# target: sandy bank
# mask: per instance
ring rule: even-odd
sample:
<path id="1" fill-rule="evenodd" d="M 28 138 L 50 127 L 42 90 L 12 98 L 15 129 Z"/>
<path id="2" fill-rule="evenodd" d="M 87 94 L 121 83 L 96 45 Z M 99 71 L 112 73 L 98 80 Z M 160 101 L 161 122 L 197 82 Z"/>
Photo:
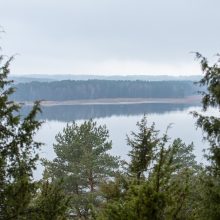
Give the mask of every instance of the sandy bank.
<path id="1" fill-rule="evenodd" d="M 201 96 L 188 96 L 190 97 L 180 98 L 118 98 L 110 99 L 112 98 L 103 99 L 77 100 L 56 101 L 42 101 L 41 104 L 43 106 L 49 106 L 70 105 L 109 105 L 128 104 L 126 105 L 135 104 L 139 104 L 156 103 L 160 104 L 164 103 L 177 104 L 199 104 L 201 100 Z M 33 102 L 21 102 L 27 105 L 33 105 Z"/>

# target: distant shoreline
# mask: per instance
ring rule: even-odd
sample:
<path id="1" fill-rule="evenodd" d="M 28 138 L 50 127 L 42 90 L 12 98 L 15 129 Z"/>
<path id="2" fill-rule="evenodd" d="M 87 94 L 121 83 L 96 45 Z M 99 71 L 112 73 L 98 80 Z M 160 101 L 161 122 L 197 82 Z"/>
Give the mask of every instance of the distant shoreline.
<path id="1" fill-rule="evenodd" d="M 115 98 L 95 99 L 86 99 L 76 100 L 56 101 L 41 101 L 41 105 L 47 107 L 53 106 L 74 105 L 117 105 L 121 104 L 125 105 L 138 104 L 154 104 L 152 103 L 159 104 L 197 104 L 201 103 L 201 96 L 195 95 L 196 96 L 191 96 L 183 98 Z M 19 102 L 27 106 L 29 106 L 33 105 L 33 102 L 26 101 L 22 102 Z"/>

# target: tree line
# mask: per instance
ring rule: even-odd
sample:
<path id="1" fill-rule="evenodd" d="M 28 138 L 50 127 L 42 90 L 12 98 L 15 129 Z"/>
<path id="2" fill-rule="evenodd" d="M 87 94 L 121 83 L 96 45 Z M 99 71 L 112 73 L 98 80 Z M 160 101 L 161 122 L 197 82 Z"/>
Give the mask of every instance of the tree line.
<path id="1" fill-rule="evenodd" d="M 65 81 L 43 82 L 39 82 L 21 83 L 16 85 L 16 92 L 10 97 L 14 100 L 21 101 L 47 100 L 60 101 L 67 100 L 90 99 L 113 98 L 181 98 L 192 95 L 195 95 L 198 88 L 194 85 L 192 81 L 125 81 L 103 80 L 93 80 L 81 81 L 63 80 Z"/>
<path id="2" fill-rule="evenodd" d="M 146 115 L 137 124 L 137 132 L 131 132 L 127 137 L 127 143 L 130 147 L 129 161 L 123 161 L 118 157 L 112 156 L 109 152 L 112 146 L 107 126 L 100 126 L 92 119 L 79 124 L 74 122 L 66 125 L 64 129 L 56 135 L 56 141 L 53 146 L 56 156 L 53 160 L 41 159 L 45 168 L 42 179 L 38 181 L 33 179 L 33 172 L 39 160 L 38 151 L 42 144 L 34 140 L 34 136 L 42 123 L 35 118 L 41 110 L 38 100 L 26 116 L 22 118 L 20 111 L 22 106 L 10 100 L 10 96 L 15 92 L 8 77 L 11 59 L 5 61 L 1 55 L 0 80 L 0 219 L 9 220 L 62 220 L 67 219 L 90 220 L 168 220 L 172 219 L 187 220 L 195 219 L 214 220 L 220 219 L 220 118 L 201 114 L 197 112 L 192 113 L 197 120 L 197 126 L 201 127 L 204 132 L 204 137 L 209 143 L 209 150 L 205 157 L 208 161 L 207 165 L 198 164 L 193 153 L 193 144 L 186 145 L 181 139 L 177 138 L 171 141 L 168 134 L 169 128 L 163 135 L 155 128 L 155 124 L 149 124 Z M 202 70 L 204 75 L 199 84 L 207 87 L 207 91 L 202 93 L 203 97 L 202 102 L 204 112 L 210 107 L 220 107 L 220 74 L 219 65 L 209 66 L 208 61 L 199 54 L 195 54 L 201 63 Z"/>

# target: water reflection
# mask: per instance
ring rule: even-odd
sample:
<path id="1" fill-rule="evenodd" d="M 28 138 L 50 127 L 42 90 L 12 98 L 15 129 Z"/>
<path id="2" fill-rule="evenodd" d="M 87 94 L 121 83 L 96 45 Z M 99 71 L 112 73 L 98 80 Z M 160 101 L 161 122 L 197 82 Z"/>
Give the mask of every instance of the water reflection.
<path id="1" fill-rule="evenodd" d="M 155 113 L 161 114 L 166 113 L 172 111 L 183 111 L 193 105 L 188 104 L 170 104 L 153 103 L 149 104 L 130 104 L 108 105 L 71 105 L 73 106 L 68 105 L 58 106 L 42 107 L 42 111 L 43 113 L 38 116 L 39 119 L 48 120 L 54 120 L 67 122 L 72 121 L 80 120 L 84 120 L 92 118 L 104 118 L 114 116 L 118 116 L 127 115 L 125 116 L 139 115 Z M 23 114 L 26 114 L 30 111 L 31 107 L 24 106 L 23 109 Z"/>

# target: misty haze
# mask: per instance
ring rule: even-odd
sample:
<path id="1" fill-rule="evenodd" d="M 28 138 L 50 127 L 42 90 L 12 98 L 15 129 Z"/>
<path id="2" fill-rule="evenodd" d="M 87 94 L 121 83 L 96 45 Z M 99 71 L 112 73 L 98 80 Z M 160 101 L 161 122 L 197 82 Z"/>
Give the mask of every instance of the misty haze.
<path id="1" fill-rule="evenodd" d="M 219 0 L 194 0 L 154 0 L 119 0 L 93 1 L 85 0 L 75 1 L 71 0 L 57 1 L 48 0 L 18 1 L 9 0 L 1 2 L 0 25 L 0 209 L 0 220 L 171 220 L 220 220 L 220 58 Z"/>

